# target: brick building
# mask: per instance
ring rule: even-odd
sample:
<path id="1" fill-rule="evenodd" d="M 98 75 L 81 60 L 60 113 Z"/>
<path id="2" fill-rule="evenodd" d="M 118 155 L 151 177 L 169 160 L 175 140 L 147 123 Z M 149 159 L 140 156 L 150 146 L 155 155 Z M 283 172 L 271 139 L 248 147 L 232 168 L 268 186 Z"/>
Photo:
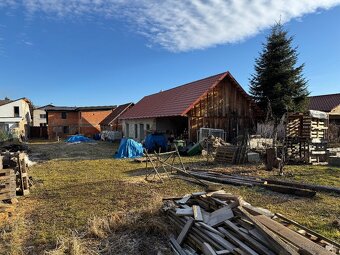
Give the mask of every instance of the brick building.
<path id="1" fill-rule="evenodd" d="M 49 139 L 53 139 L 59 137 L 65 138 L 70 135 L 78 134 L 82 134 L 86 136 L 91 137 L 95 134 L 100 133 L 100 124 L 108 115 L 112 113 L 117 106 L 94 106 L 92 107 L 57 107 L 51 108 L 47 110 L 48 135 Z"/>

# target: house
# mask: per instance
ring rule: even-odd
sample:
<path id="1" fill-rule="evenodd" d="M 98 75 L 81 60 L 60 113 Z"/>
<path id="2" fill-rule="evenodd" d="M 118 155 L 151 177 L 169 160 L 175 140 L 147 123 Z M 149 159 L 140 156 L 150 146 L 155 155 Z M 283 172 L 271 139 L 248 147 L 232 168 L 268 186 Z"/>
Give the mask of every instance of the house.
<path id="1" fill-rule="evenodd" d="M 309 110 L 317 110 L 322 111 L 327 113 L 329 117 L 329 122 L 337 125 L 340 126 L 340 93 L 336 93 L 338 94 L 330 94 L 314 96 L 310 96 L 309 99 L 309 107 L 308 105 Z"/>
<path id="2" fill-rule="evenodd" d="M 35 108 L 33 111 L 33 126 L 36 127 L 40 127 L 47 126 L 47 115 L 46 110 L 55 106 L 52 105 L 50 104 L 41 107 Z"/>
<path id="3" fill-rule="evenodd" d="M 60 137 L 67 137 L 68 135 L 81 134 L 88 136 L 92 136 L 100 132 L 100 124 L 117 106 L 101 106 L 79 107 L 60 107 L 57 106 L 46 109 L 47 114 L 48 134 L 49 139 Z"/>
<path id="4" fill-rule="evenodd" d="M 0 130 L 9 134 L 13 135 L 13 137 L 22 137 L 27 138 L 29 134 L 29 127 L 32 121 L 31 114 L 32 105 L 30 101 L 26 98 L 19 98 L 21 99 L 12 100 L 8 99 L 0 100 Z"/>
<path id="5" fill-rule="evenodd" d="M 126 104 L 120 105 L 109 114 L 104 120 L 100 122 L 100 125 L 101 131 L 122 131 L 121 119 L 120 121 L 119 118 L 120 116 L 134 105 L 133 103 L 128 103 Z"/>
<path id="6" fill-rule="evenodd" d="M 131 137 L 137 140 L 144 140 L 147 131 L 167 133 L 172 134 L 176 137 L 186 138 L 191 141 L 197 141 L 197 133 L 202 127 L 221 129 L 226 132 L 226 138 L 230 140 L 241 134 L 243 130 L 253 128 L 255 115 L 258 109 L 252 99 L 243 89 L 240 85 L 229 72 L 225 72 L 186 84 L 164 91 L 147 96 L 142 99 L 133 107 L 124 113 L 121 117 L 123 128 L 123 134 L 127 137 Z"/>

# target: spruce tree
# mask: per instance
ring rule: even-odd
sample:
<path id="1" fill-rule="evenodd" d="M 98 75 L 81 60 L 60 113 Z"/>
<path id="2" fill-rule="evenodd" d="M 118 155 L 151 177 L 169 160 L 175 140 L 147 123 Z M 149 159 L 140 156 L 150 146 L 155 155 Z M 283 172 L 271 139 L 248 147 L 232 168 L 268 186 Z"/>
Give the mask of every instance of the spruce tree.
<path id="1" fill-rule="evenodd" d="M 263 111 L 266 112 L 271 108 L 272 119 L 274 122 L 274 141 L 276 138 L 276 129 L 282 117 L 286 112 L 293 111 L 301 111 L 305 110 L 308 95 L 307 82 L 303 75 L 304 64 L 297 66 L 298 55 L 297 48 L 292 47 L 293 37 L 289 37 L 287 31 L 284 30 L 282 24 L 278 23 L 272 27 L 271 33 L 267 38 L 267 42 L 263 46 L 263 50 L 259 57 L 255 60 L 255 71 L 250 80 L 250 93 Z"/>

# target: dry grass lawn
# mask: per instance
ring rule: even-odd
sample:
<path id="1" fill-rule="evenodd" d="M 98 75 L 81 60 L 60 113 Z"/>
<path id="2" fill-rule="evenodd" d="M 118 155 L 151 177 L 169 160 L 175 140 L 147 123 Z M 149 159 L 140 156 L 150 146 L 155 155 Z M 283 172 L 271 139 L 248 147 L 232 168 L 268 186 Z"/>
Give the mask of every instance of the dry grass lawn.
<path id="1" fill-rule="evenodd" d="M 63 143 L 53 143 L 41 141 L 30 144 L 32 159 L 40 159 L 39 163 L 31 167 L 34 184 L 29 197 L 21 198 L 16 213 L 9 222 L 3 225 L 1 231 L 0 254 L 157 254 L 158 249 L 164 254 L 171 254 L 167 245 L 167 237 L 170 227 L 159 211 L 164 196 L 176 196 L 203 189 L 201 187 L 176 179 L 166 179 L 164 184 L 144 181 L 145 164 L 136 163 L 130 160 L 115 160 L 113 155 L 117 148 L 117 144 L 102 142 L 70 145 Z M 299 198 L 254 188 L 237 187 L 225 185 L 225 190 L 242 196 L 253 205 L 265 207 L 275 212 L 279 212 L 335 240 L 340 241 L 340 229 L 332 223 L 340 218 L 340 204 L 339 196 L 319 192 L 315 198 Z M 340 186 L 340 168 L 304 166 L 287 166 L 287 179 L 327 185 Z M 235 172 L 245 174 L 266 176 L 275 174 L 264 171 L 260 166 L 244 166 L 240 167 L 216 168 L 220 171 Z M 206 168 L 201 157 L 183 158 L 186 165 Z"/>

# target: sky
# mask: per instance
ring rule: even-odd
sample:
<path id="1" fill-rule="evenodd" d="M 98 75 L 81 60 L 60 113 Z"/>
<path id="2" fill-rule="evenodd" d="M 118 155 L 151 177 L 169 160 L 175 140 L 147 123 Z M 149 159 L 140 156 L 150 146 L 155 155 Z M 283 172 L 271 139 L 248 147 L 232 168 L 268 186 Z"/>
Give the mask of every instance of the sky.
<path id="1" fill-rule="evenodd" d="M 254 61 L 260 52 L 272 25 L 280 21 L 294 38 L 293 45 L 298 46 L 299 64 L 305 63 L 304 74 L 308 82 L 311 95 L 334 93 L 340 93 L 340 0 L 180 0 L 23 0 L 0 0 L 0 98 L 8 97 L 12 99 L 23 97 L 30 98 L 37 107 L 48 104 L 71 106 L 112 105 L 138 101 L 144 96 L 229 70 L 247 92 L 249 87 L 249 79 L 254 72 Z"/>

